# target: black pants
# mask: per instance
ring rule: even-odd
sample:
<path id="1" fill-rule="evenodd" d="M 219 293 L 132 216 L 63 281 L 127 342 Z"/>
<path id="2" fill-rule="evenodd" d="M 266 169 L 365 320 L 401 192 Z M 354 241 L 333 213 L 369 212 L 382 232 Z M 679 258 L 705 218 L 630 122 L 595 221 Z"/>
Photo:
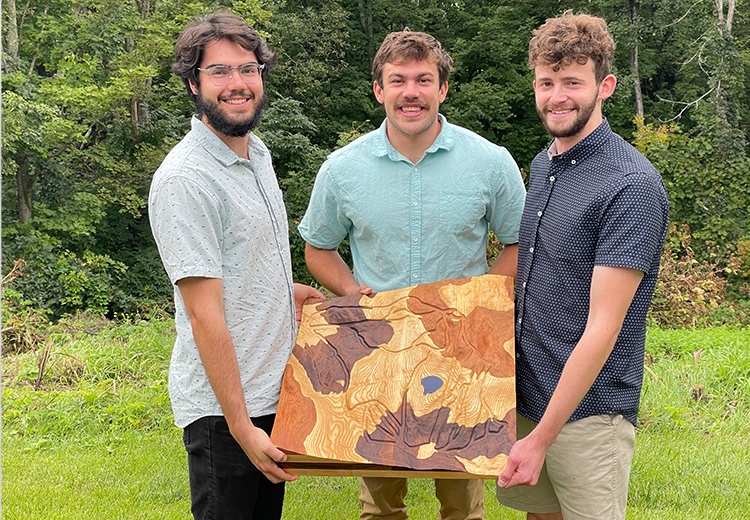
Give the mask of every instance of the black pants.
<path id="1" fill-rule="evenodd" d="M 284 494 L 284 483 L 273 484 L 252 464 L 231 434 L 223 416 L 212 416 L 199 419 L 184 428 L 183 438 L 188 457 L 192 512 L 195 520 L 279 520 L 281 516 Z M 253 424 L 270 434 L 275 414 L 252 419 Z"/>

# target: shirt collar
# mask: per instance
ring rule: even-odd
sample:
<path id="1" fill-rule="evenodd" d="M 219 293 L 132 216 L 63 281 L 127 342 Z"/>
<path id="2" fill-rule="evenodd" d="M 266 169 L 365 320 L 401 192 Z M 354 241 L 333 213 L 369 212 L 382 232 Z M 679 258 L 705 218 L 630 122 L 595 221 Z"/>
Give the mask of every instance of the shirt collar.
<path id="1" fill-rule="evenodd" d="M 374 145 L 373 154 L 380 157 L 387 155 L 393 161 L 407 160 L 404 156 L 399 153 L 391 144 L 387 136 L 387 117 L 376 131 L 377 138 Z M 447 119 L 441 114 L 437 114 L 441 125 L 441 130 L 437 137 L 430 147 L 424 153 L 433 153 L 441 149 L 451 150 L 455 143 L 455 130 L 452 126 L 447 124 Z"/>
<path id="2" fill-rule="evenodd" d="M 226 166 L 230 166 L 240 161 L 240 159 L 235 152 L 230 149 L 203 121 L 194 114 L 191 120 L 191 131 L 195 134 L 196 138 L 205 149 L 211 155 L 219 162 Z M 249 148 L 252 148 L 253 134 L 250 134 Z"/>
<path id="3" fill-rule="evenodd" d="M 547 155 L 550 160 L 558 160 L 573 161 L 574 164 L 586 159 L 598 151 L 608 140 L 612 132 L 610 127 L 606 118 L 603 118 L 602 123 L 587 136 L 566 151 L 558 154 L 554 139 L 547 149 Z"/>

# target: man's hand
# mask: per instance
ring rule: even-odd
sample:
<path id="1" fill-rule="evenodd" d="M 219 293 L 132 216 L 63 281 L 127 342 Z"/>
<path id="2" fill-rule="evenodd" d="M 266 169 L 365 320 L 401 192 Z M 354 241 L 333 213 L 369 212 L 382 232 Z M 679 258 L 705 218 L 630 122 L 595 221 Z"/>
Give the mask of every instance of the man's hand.
<path id="1" fill-rule="evenodd" d="M 287 456 L 273 444 L 265 431 L 254 426 L 248 421 L 247 427 L 243 427 L 242 432 L 231 432 L 235 439 L 241 447 L 251 462 L 273 483 L 279 483 L 283 481 L 294 481 L 298 476 L 287 473 L 276 464 L 287 460 Z"/>
<path id="2" fill-rule="evenodd" d="M 536 440 L 532 432 L 526 437 L 517 441 L 512 448 L 509 455 L 507 464 L 505 469 L 498 479 L 497 483 L 499 487 L 508 488 L 520 485 L 525 485 L 532 486 L 537 484 L 544 461 L 547 449 L 544 445 Z"/>
<path id="3" fill-rule="evenodd" d="M 306 303 L 312 303 L 307 300 L 316 301 L 321 301 L 325 300 L 324 294 L 312 287 L 303 284 L 295 283 L 294 286 L 295 311 L 297 326 L 301 322 L 303 306 Z"/>

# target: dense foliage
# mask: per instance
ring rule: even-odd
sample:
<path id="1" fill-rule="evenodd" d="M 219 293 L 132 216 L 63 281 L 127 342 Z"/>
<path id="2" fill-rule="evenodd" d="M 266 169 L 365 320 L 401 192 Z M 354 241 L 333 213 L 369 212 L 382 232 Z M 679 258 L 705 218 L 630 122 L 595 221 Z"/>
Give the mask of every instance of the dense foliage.
<path id="1" fill-rule="evenodd" d="M 750 183 L 747 135 L 750 25 L 746 1 L 636 0 L 541 0 L 536 2 L 409 0 L 228 0 L 217 2 L 174 0 L 84 0 L 73 3 L 56 0 L 3 0 L 2 267 L 6 275 L 21 258 L 25 263 L 5 294 L 5 304 L 20 317 L 33 308 L 55 318 L 81 310 L 146 315 L 169 304 L 172 289 L 163 271 L 151 237 L 145 205 L 150 178 L 167 152 L 186 133 L 192 108 L 180 82 L 170 72 L 173 44 L 180 30 L 193 16 L 223 8 L 236 12 L 266 35 L 281 59 L 267 82 L 272 102 L 258 131 L 271 150 L 289 214 L 296 279 L 310 282 L 296 225 L 304 212 L 315 173 L 327 154 L 346 141 L 379 125 L 384 115 L 371 92 L 370 61 L 386 33 L 406 27 L 430 32 L 440 39 L 455 59 L 450 92 L 442 111 L 449 119 L 507 147 L 524 170 L 547 141 L 534 109 L 530 74 L 524 61 L 532 28 L 569 8 L 607 18 L 619 47 L 615 67 L 619 88 L 604 110 L 612 126 L 641 149 L 662 172 L 670 193 L 673 220 L 692 240 L 688 249 L 678 237 L 669 253 L 679 269 L 688 254 L 729 285 L 725 293 L 741 302 L 750 279 Z"/>

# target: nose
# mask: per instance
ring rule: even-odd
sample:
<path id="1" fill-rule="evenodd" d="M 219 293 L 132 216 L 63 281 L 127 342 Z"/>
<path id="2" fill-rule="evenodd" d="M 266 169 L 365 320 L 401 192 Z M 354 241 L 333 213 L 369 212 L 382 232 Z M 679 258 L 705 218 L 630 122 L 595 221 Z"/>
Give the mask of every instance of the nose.
<path id="1" fill-rule="evenodd" d="M 404 86 L 403 95 L 404 97 L 411 98 L 418 97 L 419 95 L 416 81 L 406 81 Z"/>
<path id="2" fill-rule="evenodd" d="M 556 104 L 561 103 L 567 100 L 567 95 L 563 86 L 559 85 L 555 85 L 552 90 L 550 98 L 551 102 Z"/>
<path id="3" fill-rule="evenodd" d="M 240 90 L 245 88 L 245 83 L 238 69 L 232 69 L 230 79 L 226 87 L 231 90 Z"/>

